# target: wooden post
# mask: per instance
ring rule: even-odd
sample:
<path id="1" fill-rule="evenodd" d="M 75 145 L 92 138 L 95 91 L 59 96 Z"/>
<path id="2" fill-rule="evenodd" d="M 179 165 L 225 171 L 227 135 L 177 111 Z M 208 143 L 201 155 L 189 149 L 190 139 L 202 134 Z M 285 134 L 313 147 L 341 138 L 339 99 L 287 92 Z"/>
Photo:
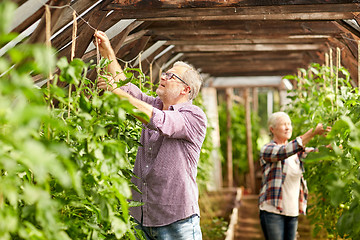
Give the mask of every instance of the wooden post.
<path id="1" fill-rule="evenodd" d="M 152 72 L 153 60 L 150 64 L 149 68 L 149 72 L 150 82 L 151 83 L 150 86 L 151 91 L 153 91 L 153 75 L 152 77 L 153 70 Z"/>
<path id="2" fill-rule="evenodd" d="M 229 188 L 233 187 L 233 170 L 232 151 L 232 137 L 230 136 L 231 124 L 231 115 L 233 96 L 233 89 L 231 88 L 227 88 L 226 91 L 226 96 L 227 116 L 227 178 L 228 186 Z"/>
<path id="3" fill-rule="evenodd" d="M 75 56 L 76 41 L 77 31 L 77 20 L 76 13 L 74 10 L 73 15 L 73 25 L 72 38 L 71 53 L 70 57 L 70 61 L 73 61 Z M 71 103 L 70 104 L 71 97 L 72 85 L 70 82 L 68 92 L 69 101 L 68 106 L 68 117 L 70 117 L 70 113 Z"/>
<path id="4" fill-rule="evenodd" d="M 329 58 L 330 74 L 330 86 L 333 87 L 333 80 L 334 76 L 333 67 L 333 57 L 332 48 L 330 48 L 329 51 Z"/>
<path id="5" fill-rule="evenodd" d="M 45 31 L 46 29 L 45 36 L 45 41 L 46 47 L 50 49 L 51 47 L 51 13 L 48 5 L 45 5 Z M 52 69 L 49 69 L 47 85 L 48 95 L 48 106 L 49 110 L 51 109 L 52 99 L 51 101 L 50 86 L 50 81 L 52 80 L 53 76 L 51 70 Z M 47 137 L 49 141 L 50 139 L 50 134 L 51 128 L 50 130 L 50 125 L 49 123 L 47 127 L 48 129 Z"/>
<path id="6" fill-rule="evenodd" d="M 329 67 L 329 54 L 327 53 L 325 53 L 325 66 L 328 67 Z"/>
<path id="7" fill-rule="evenodd" d="M 267 93 L 267 116 L 269 117 L 273 112 L 273 105 L 274 99 L 273 94 L 273 90 L 269 90 Z M 300 95 L 301 97 L 301 94 Z"/>
<path id="8" fill-rule="evenodd" d="M 358 81 L 358 87 L 360 91 L 360 40 L 358 40 L 358 79 L 357 83 Z"/>
<path id="9" fill-rule="evenodd" d="M 249 94 L 249 88 L 244 89 L 245 108 L 246 128 L 246 132 L 247 152 L 247 156 L 249 168 L 250 180 L 250 188 L 252 193 L 255 193 L 255 174 L 253 156 L 253 152 L 252 147 L 253 149 L 252 143 L 251 124 L 251 112 Z"/>
<path id="10" fill-rule="evenodd" d="M 336 110 L 338 110 L 338 106 L 337 102 L 338 96 L 338 79 L 340 64 L 341 53 L 340 52 L 340 48 L 337 47 L 336 62 L 336 70 L 335 87 L 335 102 Z"/>
<path id="11" fill-rule="evenodd" d="M 252 100 L 253 106 L 253 111 L 257 116 L 258 114 L 258 103 L 259 105 L 258 100 L 258 88 L 256 87 L 253 88 L 253 93 L 252 97 L 253 101 Z"/>

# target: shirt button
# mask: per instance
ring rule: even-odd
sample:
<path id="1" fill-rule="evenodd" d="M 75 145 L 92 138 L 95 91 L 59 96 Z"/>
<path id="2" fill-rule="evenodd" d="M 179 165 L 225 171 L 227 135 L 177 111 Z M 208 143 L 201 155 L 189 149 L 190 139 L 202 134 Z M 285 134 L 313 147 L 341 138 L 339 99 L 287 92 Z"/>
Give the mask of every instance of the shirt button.
<path id="1" fill-rule="evenodd" d="M 152 149 L 150 146 L 149 148 L 150 152 Z"/>
<path id="2" fill-rule="evenodd" d="M 150 166 L 146 165 L 146 169 L 147 168 Z"/>

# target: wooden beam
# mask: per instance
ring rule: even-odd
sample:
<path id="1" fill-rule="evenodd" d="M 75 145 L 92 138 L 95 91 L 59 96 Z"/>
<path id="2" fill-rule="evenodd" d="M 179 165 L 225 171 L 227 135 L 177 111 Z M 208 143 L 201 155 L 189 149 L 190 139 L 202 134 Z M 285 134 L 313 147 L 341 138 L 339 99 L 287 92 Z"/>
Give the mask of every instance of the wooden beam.
<path id="1" fill-rule="evenodd" d="M 268 20 L 266 21 L 204 21 L 200 22 L 196 21 L 168 22 L 155 22 L 148 28 L 151 32 L 152 35 L 160 35 L 164 37 L 171 37 L 171 35 L 201 35 L 205 38 L 212 35 L 232 35 L 236 36 L 238 35 L 247 36 L 247 38 L 253 37 L 257 35 L 266 36 L 269 38 L 281 36 L 298 35 L 333 35 L 342 33 L 342 31 L 335 25 L 333 21 L 278 21 Z"/>
<path id="2" fill-rule="evenodd" d="M 244 63 L 270 62 L 274 62 L 279 65 L 279 61 L 286 61 L 290 63 L 294 61 L 298 61 L 304 57 L 304 52 L 298 51 L 294 52 L 288 51 L 286 55 L 286 51 L 280 51 L 278 52 L 253 52 L 253 57 L 251 52 L 236 52 L 239 54 L 235 54 L 232 52 L 193 52 L 185 53 L 187 59 L 196 62 L 203 62 L 206 58 L 205 65 L 208 65 L 213 63 L 219 65 L 219 61 L 223 64 L 227 63 L 231 64 L 231 62 Z M 223 54 L 223 56 L 220 55 Z"/>
<path id="3" fill-rule="evenodd" d="M 161 51 L 165 49 L 165 46 L 162 46 L 162 47 L 158 49 L 152 54 L 145 59 L 142 58 L 141 60 L 142 60 L 141 64 L 142 66 L 142 70 L 144 74 L 149 76 L 150 78 L 150 67 L 152 67 L 152 73 L 154 70 L 155 59 L 156 55 L 160 53 Z M 153 77 L 153 83 L 155 79 Z"/>
<path id="4" fill-rule="evenodd" d="M 274 43 L 279 42 L 288 43 L 292 41 L 298 42 L 299 41 L 303 42 L 312 41 L 320 41 L 328 39 L 330 37 L 339 35 L 342 32 L 323 34 L 316 34 L 316 32 L 312 32 L 295 34 L 288 34 L 283 32 L 275 35 L 270 33 L 250 33 L 246 34 L 242 33 L 224 34 L 211 34 L 201 35 L 191 31 L 177 34 L 172 34 L 170 35 L 165 33 L 160 35 L 153 35 L 155 40 L 192 41 L 244 41 L 244 43 Z M 225 29 L 227 27 L 224 25 Z"/>
<path id="5" fill-rule="evenodd" d="M 329 45 L 334 48 L 338 47 L 342 49 L 342 53 L 341 64 L 347 68 L 351 76 L 352 80 L 354 80 L 353 85 L 354 87 L 358 81 L 358 72 L 357 53 L 352 52 L 350 47 L 344 42 L 334 38 L 329 40 Z"/>
<path id="6" fill-rule="evenodd" d="M 209 70 L 223 72 L 230 71 L 234 71 L 235 68 L 237 72 L 248 71 L 273 71 L 279 69 L 287 69 L 291 66 L 296 68 L 301 66 L 303 61 L 299 60 L 295 60 L 290 62 L 286 60 L 280 60 L 278 61 L 271 62 L 265 61 L 260 61 L 248 62 L 242 61 L 240 62 L 230 61 L 223 63 L 223 62 L 203 64 L 202 66 L 198 66 L 200 67 L 204 70 Z"/>
<path id="7" fill-rule="evenodd" d="M 24 31 L 32 25 L 41 18 L 44 13 L 45 9 L 45 7 L 43 6 L 33 14 L 25 20 L 23 21 L 12 30 L 12 32 L 15 32 L 20 33 Z"/>
<path id="8" fill-rule="evenodd" d="M 251 44 L 305 44 L 324 44 L 329 36 L 322 38 L 305 38 L 307 37 L 301 38 L 279 38 L 281 37 L 275 38 L 260 38 L 255 36 L 254 38 L 240 39 L 221 39 L 211 40 L 203 38 L 199 40 L 191 39 L 171 40 L 166 42 L 167 45 L 178 45 L 176 46 L 183 45 L 228 45 Z"/>
<path id="9" fill-rule="evenodd" d="M 28 0 L 11 0 L 19 6 L 26 2 Z"/>
<path id="10" fill-rule="evenodd" d="M 45 41 L 45 25 L 46 23 L 45 16 L 44 13 L 39 24 L 28 40 L 28 43 L 44 43 Z M 51 16 L 51 33 L 52 35 L 55 31 L 53 27 L 54 27 L 56 23 L 59 19 L 59 17 L 64 10 L 63 8 L 50 8 Z M 69 3 L 71 1 L 69 0 L 52 0 L 49 5 L 52 6 L 63 6 Z"/>
<path id="11" fill-rule="evenodd" d="M 121 55 L 121 53 L 119 54 L 120 49 L 128 44 L 133 43 L 145 35 L 148 31 L 146 30 L 141 30 L 141 31 L 134 33 L 130 35 L 126 36 L 125 40 L 123 41 L 120 48 L 118 50 L 117 47 L 120 44 L 121 40 L 117 41 L 118 40 L 114 38 L 121 38 L 117 36 L 112 39 L 111 40 L 112 46 L 116 46 L 113 48 L 117 55 Z M 87 62 L 96 57 L 96 49 L 94 49 L 90 51 L 83 56 L 82 59 Z M 121 35 L 124 33 L 120 33 Z"/>
<path id="12" fill-rule="evenodd" d="M 338 28 L 343 32 L 345 33 L 349 32 L 354 35 L 358 37 L 360 37 L 360 32 L 355 29 L 354 28 L 350 26 L 346 23 L 340 20 L 341 21 L 336 21 L 335 23 Z"/>
<path id="13" fill-rule="evenodd" d="M 143 36 L 143 37 L 139 39 L 139 40 L 127 45 L 120 49 L 118 53 L 117 52 L 117 57 L 124 60 L 125 61 L 131 61 L 135 59 L 138 55 L 138 54 L 144 50 L 147 44 L 151 37 L 152 36 Z"/>
<path id="14" fill-rule="evenodd" d="M 92 6 L 94 5 L 94 1 L 92 0 L 75 0 L 71 5 L 72 8 L 65 8 L 64 10 L 59 17 L 59 22 L 58 20 L 54 27 L 54 31 L 57 31 L 62 28 L 67 24 L 71 22 L 72 22 L 72 14 L 75 9 L 76 13 L 80 15 Z M 81 20 L 77 21 L 80 22 L 81 22 Z"/>
<path id="15" fill-rule="evenodd" d="M 358 53 L 357 44 L 358 46 L 357 41 L 360 40 L 360 38 L 359 38 L 354 35 L 350 33 L 345 33 L 341 35 L 342 37 L 341 43 L 342 41 L 349 49 L 354 57 L 357 58 L 357 51 Z"/>
<path id="16" fill-rule="evenodd" d="M 104 7 L 103 3 L 104 5 L 108 4 L 111 0 L 105 0 L 101 3 L 100 3 L 94 7 L 91 11 L 86 13 L 82 18 L 82 19 L 78 21 L 78 33 L 82 33 L 83 30 L 88 28 L 87 22 L 88 23 L 93 22 L 92 16 L 95 12 L 99 12 L 96 14 L 105 14 L 101 19 L 101 24 L 99 24 L 99 22 L 93 24 L 92 26 L 97 29 L 103 31 L 105 31 L 113 25 L 114 23 L 108 19 L 112 17 L 110 16 L 106 16 L 107 12 L 102 10 Z M 72 25 L 71 25 L 64 30 L 63 30 L 61 34 L 60 34 L 54 38 L 52 42 L 54 47 L 58 49 L 61 49 L 71 43 L 72 39 Z M 83 22 L 86 21 L 87 23 Z M 86 3 L 88 2 L 83 2 Z M 94 28 L 93 31 L 94 33 Z"/>
<path id="17" fill-rule="evenodd" d="M 196 45 L 176 46 L 174 51 L 183 52 L 195 52 L 199 51 L 204 52 L 214 52 L 219 51 L 223 52 L 230 51 L 300 51 L 298 50 L 305 51 L 312 51 L 317 50 L 323 48 L 323 44 L 266 44 L 240 44 L 236 45 Z"/>
<path id="18" fill-rule="evenodd" d="M 134 33 L 128 36 L 125 40 L 123 44 L 124 45 L 125 45 L 138 40 L 143 37 L 143 36 L 148 34 L 149 30 L 141 30 L 139 31 Z"/>
<path id="19" fill-rule="evenodd" d="M 154 84 L 158 83 L 160 79 L 160 72 L 164 70 L 165 69 L 162 69 L 163 64 L 164 64 L 171 58 L 173 53 L 170 51 L 158 58 L 158 59 L 154 61 L 152 71 L 152 80 Z"/>
<path id="20" fill-rule="evenodd" d="M 86 50 L 91 42 L 92 41 L 94 32 L 95 32 L 93 28 L 97 29 L 102 25 L 102 21 L 106 16 L 107 12 L 105 11 L 99 11 L 99 10 L 101 6 L 99 5 L 93 9 L 90 14 L 87 15 L 88 20 L 88 24 L 83 24 L 85 23 L 79 25 L 78 30 L 79 34 L 76 42 L 75 55 L 76 58 L 82 58 Z M 70 51 L 71 45 L 70 45 L 58 52 L 58 57 L 66 56 L 69 60 L 70 55 Z M 70 37 L 72 36 L 67 36 Z"/>
<path id="21" fill-rule="evenodd" d="M 265 6 L 260 6 L 242 7 L 238 8 L 234 7 L 190 8 L 157 8 L 155 13 L 145 8 L 127 9 L 114 4 L 109 6 L 108 9 L 115 10 L 118 17 L 123 19 L 128 18 L 135 18 L 140 20 L 163 21 L 198 21 L 221 20 L 326 20 L 349 19 L 355 18 L 353 13 L 360 12 L 360 10 L 357 3 L 343 4 L 320 4 L 298 5 Z"/>
<path id="22" fill-rule="evenodd" d="M 189 52 L 185 54 L 187 58 L 204 60 L 203 59 L 205 58 L 208 62 L 215 58 L 221 60 L 225 60 L 230 58 L 239 60 L 244 59 L 242 60 L 263 59 L 267 60 L 269 59 L 273 60 L 278 59 L 293 59 L 303 57 L 304 52 L 302 51 L 278 51 L 274 54 L 268 51 L 264 52 L 259 51 L 255 52 L 250 51 L 236 52 L 235 51 L 231 52 L 227 52 Z"/>
<path id="23" fill-rule="evenodd" d="M 12 21 L 10 28 L 11 31 L 15 31 L 14 29 L 18 28 L 19 26 L 24 24 L 24 22 L 29 22 L 28 19 L 32 19 L 30 21 L 37 21 L 40 16 L 38 16 L 40 10 L 42 16 L 44 9 L 44 5 L 49 0 L 29 0 L 25 2 L 20 2 L 18 3 L 19 5 L 15 12 L 14 11 L 14 16 L 16 16 Z M 35 20 L 34 20 L 34 15 L 36 15 L 39 17 Z M 28 23 L 29 24 L 25 29 L 32 24 Z"/>
<path id="24" fill-rule="evenodd" d="M 139 8 L 148 9 L 171 8 L 202 8 L 211 7 L 215 8 L 228 7 L 235 7 L 258 6 L 270 6 L 293 5 L 299 5 L 322 4 L 338 4 L 353 3 L 353 0 L 295 0 L 291 1 L 285 0 L 261 0 L 263 1 L 244 0 L 240 1 L 236 0 L 218 1 L 220 0 L 195 1 L 191 0 L 125 0 L 114 0 L 110 6 L 111 7 L 116 6 L 120 8 L 127 9 L 141 9 Z"/>
<path id="25" fill-rule="evenodd" d="M 294 65 L 296 66 L 292 65 L 290 66 L 286 66 L 279 68 L 270 68 L 269 70 L 265 69 L 257 68 L 259 69 L 223 69 L 219 68 L 215 69 L 211 69 L 201 68 L 201 72 L 210 74 L 212 76 L 217 77 L 238 76 L 282 76 L 295 73 L 299 67 L 303 67 L 305 66 Z"/>
<path id="26" fill-rule="evenodd" d="M 210 76 L 217 77 L 229 77 L 238 76 L 243 77 L 250 76 L 248 77 L 259 76 L 283 76 L 295 73 L 298 67 L 294 67 L 296 68 L 270 71 L 247 71 L 239 72 L 235 71 L 221 72 L 208 72 L 202 71 L 202 73 L 212 75 Z M 273 85 L 263 85 L 260 87 L 273 87 Z M 253 85 L 249 86 L 245 85 L 242 87 L 255 87 L 258 85 Z M 238 86 L 233 85 L 235 86 L 229 86 L 227 87 L 232 87 L 234 88 Z M 216 87 L 217 89 L 221 89 L 223 87 Z"/>

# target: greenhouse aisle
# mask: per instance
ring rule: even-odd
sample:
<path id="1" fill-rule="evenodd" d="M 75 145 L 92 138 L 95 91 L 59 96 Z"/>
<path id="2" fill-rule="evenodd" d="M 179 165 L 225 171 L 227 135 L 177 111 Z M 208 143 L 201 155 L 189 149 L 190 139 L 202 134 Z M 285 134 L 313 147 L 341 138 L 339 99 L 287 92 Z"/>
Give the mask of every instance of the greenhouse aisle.
<path id="1" fill-rule="evenodd" d="M 238 221 L 235 227 L 234 240 L 264 240 L 260 225 L 258 214 L 258 195 L 243 195 L 239 205 L 238 217 Z M 305 216 L 299 216 L 298 240 L 306 240 L 315 239 L 311 237 L 311 227 L 308 221 Z"/>
<path id="2" fill-rule="evenodd" d="M 237 225 L 235 226 L 235 230 L 234 239 L 239 240 L 251 240 L 264 239 L 262 233 L 258 216 L 258 195 L 243 195 L 240 202 L 239 212 Z"/>

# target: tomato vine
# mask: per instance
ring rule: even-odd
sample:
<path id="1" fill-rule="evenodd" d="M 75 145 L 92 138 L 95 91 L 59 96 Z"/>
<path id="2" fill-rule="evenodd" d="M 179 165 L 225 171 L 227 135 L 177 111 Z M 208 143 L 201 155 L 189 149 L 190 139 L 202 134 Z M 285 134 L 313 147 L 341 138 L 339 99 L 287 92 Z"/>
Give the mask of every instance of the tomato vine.
<path id="1" fill-rule="evenodd" d="M 359 239 L 360 233 L 359 219 L 360 213 L 360 192 L 359 149 L 360 127 L 359 123 L 360 115 L 360 110 L 358 89 L 351 86 L 350 73 L 343 67 L 331 69 L 314 63 L 307 69 L 300 69 L 302 76 L 286 76 L 287 79 L 296 80 L 298 88 L 290 92 L 292 102 L 287 106 L 287 111 L 292 119 L 294 136 L 300 135 L 318 123 L 332 126 L 332 131 L 325 137 L 317 137 L 309 144 L 319 148 L 319 152 L 309 154 L 305 160 L 306 171 L 305 176 L 308 182 L 310 195 L 308 215 L 315 226 L 314 234 L 326 229 L 329 238 L 335 238 L 339 237 L 355 239 Z M 331 142 L 332 149 L 324 148 Z"/>
<path id="2" fill-rule="evenodd" d="M 68 62 L 66 58 L 56 59 L 55 51 L 42 45 L 30 45 L 23 43 L 8 50 L 0 58 L 0 220 L 0 239 L 6 239 L 135 239 L 134 223 L 129 213 L 128 208 L 139 203 L 131 201 L 131 188 L 137 188 L 130 183 L 142 126 L 134 116 L 141 115 L 130 103 L 109 92 L 99 92 L 94 83 L 85 77 L 89 69 L 98 67 L 103 69 L 108 63 L 105 59 L 97 65 L 86 63 L 79 59 Z M 3 1 L 0 5 L 0 15 L 3 21 L 0 21 L 0 49 L 16 37 L 14 33 L 8 34 L 8 28 L 15 4 Z M 49 70 L 54 71 L 57 66 L 61 72 L 55 76 L 49 87 L 37 88 L 32 77 L 36 75 L 48 76 Z M 137 85 L 152 85 L 139 69 L 125 69 L 127 79 Z M 151 89 L 142 87 L 143 92 L 154 95 Z M 202 153 L 208 154 L 211 148 L 208 143 Z M 71 92 L 60 86 L 72 86 Z M 206 181 L 205 172 L 198 177 Z M 202 169 L 207 169 L 206 165 L 206 161 Z"/>

